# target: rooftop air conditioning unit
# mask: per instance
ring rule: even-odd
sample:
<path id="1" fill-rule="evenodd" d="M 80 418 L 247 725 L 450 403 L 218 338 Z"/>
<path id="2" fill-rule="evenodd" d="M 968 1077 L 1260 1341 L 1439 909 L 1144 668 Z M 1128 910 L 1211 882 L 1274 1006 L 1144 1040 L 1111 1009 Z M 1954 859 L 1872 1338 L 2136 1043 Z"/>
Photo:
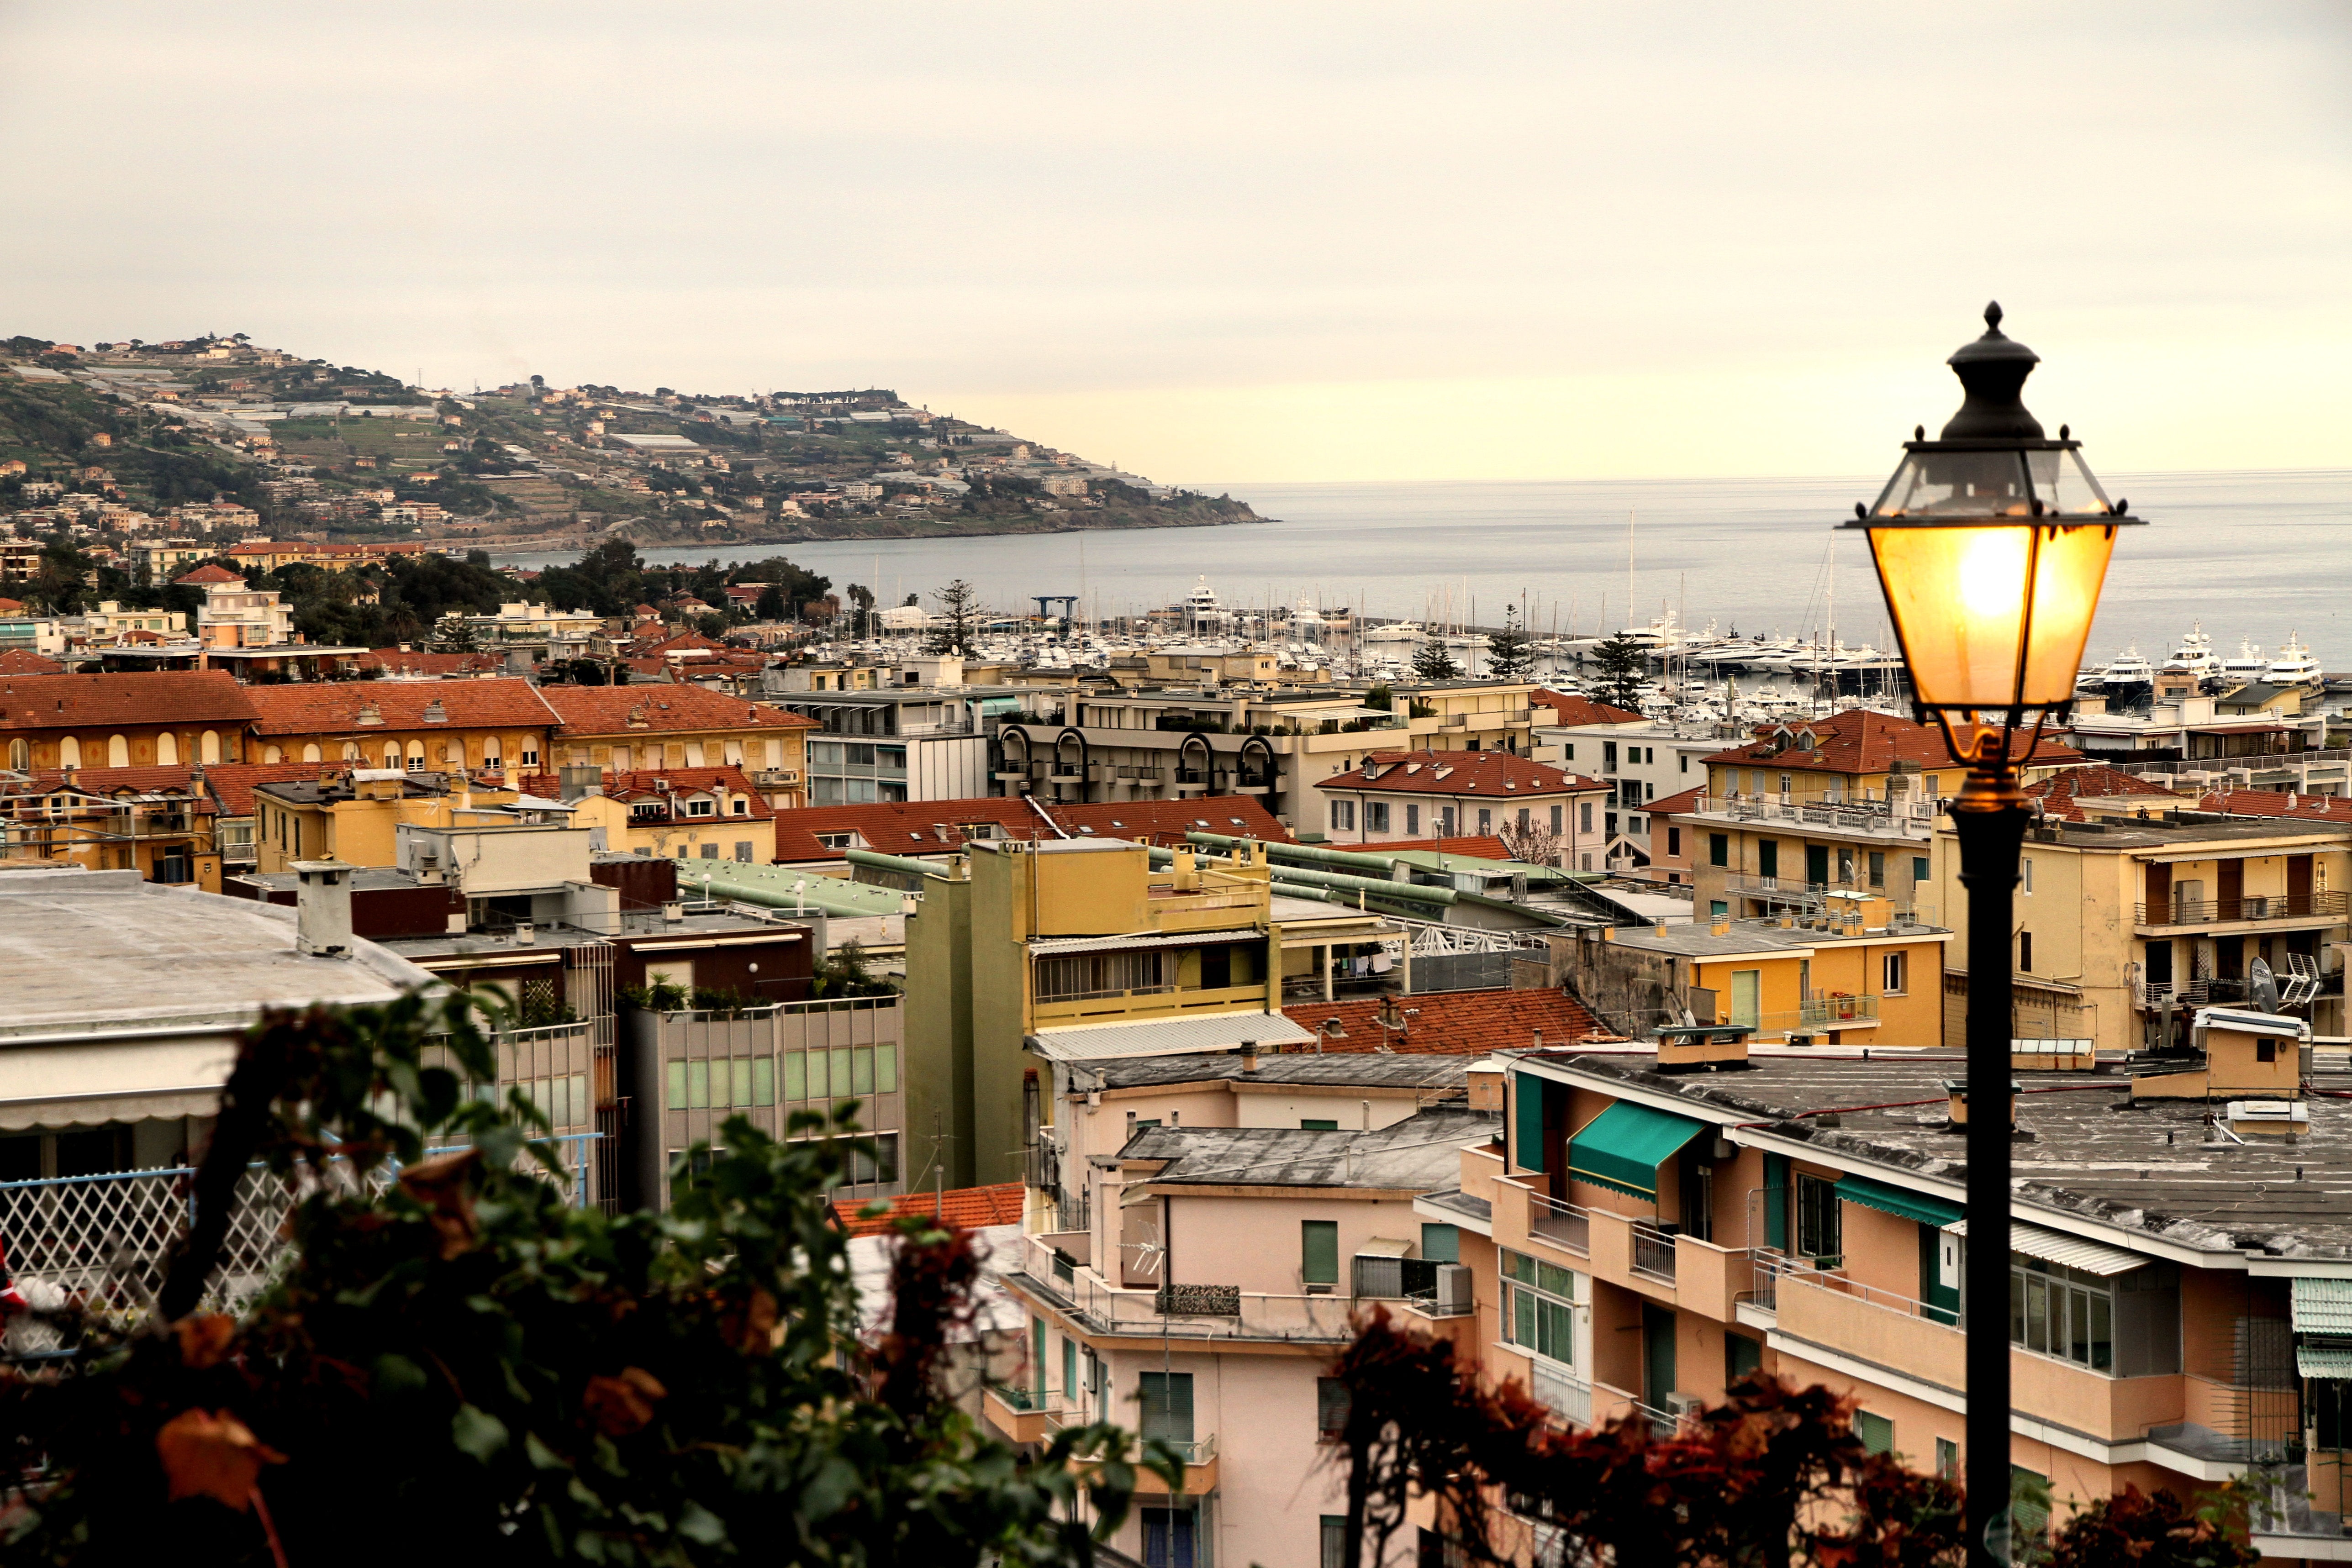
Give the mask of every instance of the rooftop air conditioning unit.
<path id="1" fill-rule="evenodd" d="M 1474 1310 L 1474 1271 L 1468 1267 L 1457 1264 L 1443 1264 L 1436 1269 L 1435 1303 L 1440 1314 L 1466 1314 Z"/>
<path id="2" fill-rule="evenodd" d="M 1701 1396 L 1692 1394 L 1675 1392 L 1664 1395 L 1664 1406 L 1665 1413 L 1678 1422 L 1699 1415 L 1705 1409 L 1705 1403 Z"/>

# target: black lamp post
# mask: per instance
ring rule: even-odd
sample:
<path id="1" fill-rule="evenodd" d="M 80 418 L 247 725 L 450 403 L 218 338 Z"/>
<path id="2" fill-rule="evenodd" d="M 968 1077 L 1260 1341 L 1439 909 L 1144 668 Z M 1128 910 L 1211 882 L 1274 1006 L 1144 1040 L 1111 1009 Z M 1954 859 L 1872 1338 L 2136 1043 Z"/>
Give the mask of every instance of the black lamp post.
<path id="1" fill-rule="evenodd" d="M 1865 529 L 1922 722 L 1933 716 L 1955 761 L 1969 769 L 1964 790 L 1951 803 L 1969 905 L 1967 1197 L 1969 1231 L 1965 1267 L 1967 1525 L 1970 1564 L 2008 1563 L 2011 1383 L 2009 1325 L 2013 895 L 2028 810 L 2017 773 L 2050 715 L 2068 708 L 2118 527 L 2137 522 L 2104 496 L 2065 426 L 2051 440 L 2019 397 L 2038 355 L 2000 333 L 1998 304 L 1986 309 L 1987 332 L 1949 359 L 1967 397 L 1934 442 L 1918 431 L 1880 498 L 1844 527 Z"/>

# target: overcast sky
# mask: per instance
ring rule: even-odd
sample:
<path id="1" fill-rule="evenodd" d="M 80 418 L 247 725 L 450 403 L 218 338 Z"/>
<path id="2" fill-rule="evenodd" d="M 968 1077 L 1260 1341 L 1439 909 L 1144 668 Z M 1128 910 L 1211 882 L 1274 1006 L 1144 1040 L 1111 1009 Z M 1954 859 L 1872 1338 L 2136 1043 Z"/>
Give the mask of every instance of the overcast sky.
<path id="1" fill-rule="evenodd" d="M 2070 421 L 2105 470 L 2352 465 L 2352 5 L 1234 5 L 401 4 L 368 6 L 0 2 L 0 330 L 76 341 L 245 330 L 265 343 L 460 387 L 523 376 L 711 392 L 878 385 L 1171 481 L 1878 473 L 1914 423 L 1938 423 L 1958 400 L 1944 360 L 1992 297 L 2043 361 L 2028 398 L 2049 424 Z"/>

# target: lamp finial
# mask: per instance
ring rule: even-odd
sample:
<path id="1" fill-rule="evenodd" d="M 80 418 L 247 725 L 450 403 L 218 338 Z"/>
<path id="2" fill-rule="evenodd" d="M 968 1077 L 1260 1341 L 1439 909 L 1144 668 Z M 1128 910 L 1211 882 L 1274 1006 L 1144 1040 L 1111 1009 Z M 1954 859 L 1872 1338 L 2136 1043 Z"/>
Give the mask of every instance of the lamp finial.
<path id="1" fill-rule="evenodd" d="M 2003 315 L 2001 308 L 1996 300 L 1988 303 L 1983 314 L 1983 318 L 1990 331 L 1998 332 Z"/>

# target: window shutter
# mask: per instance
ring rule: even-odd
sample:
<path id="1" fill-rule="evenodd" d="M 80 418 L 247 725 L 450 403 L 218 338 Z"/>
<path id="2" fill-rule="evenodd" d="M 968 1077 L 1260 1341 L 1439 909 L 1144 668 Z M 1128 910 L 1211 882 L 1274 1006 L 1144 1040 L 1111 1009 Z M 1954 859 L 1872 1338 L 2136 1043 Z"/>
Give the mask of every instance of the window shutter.
<path id="1" fill-rule="evenodd" d="M 1544 1169 L 1543 1080 L 1521 1071 L 1515 1074 L 1515 1147 L 1510 1152 L 1513 1163 L 1520 1169 L 1541 1173 Z"/>

